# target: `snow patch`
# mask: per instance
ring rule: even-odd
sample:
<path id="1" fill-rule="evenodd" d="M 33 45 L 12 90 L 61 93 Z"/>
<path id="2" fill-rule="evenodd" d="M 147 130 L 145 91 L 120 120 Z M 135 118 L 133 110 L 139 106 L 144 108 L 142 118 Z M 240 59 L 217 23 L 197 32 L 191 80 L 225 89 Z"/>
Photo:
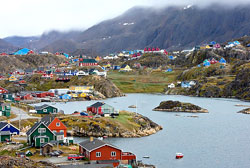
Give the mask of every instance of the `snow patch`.
<path id="1" fill-rule="evenodd" d="M 194 5 L 187 5 L 187 6 L 183 8 L 185 10 L 190 8 Z"/>
<path id="2" fill-rule="evenodd" d="M 134 25 L 136 23 L 132 22 L 130 23 L 123 23 L 124 26 Z"/>

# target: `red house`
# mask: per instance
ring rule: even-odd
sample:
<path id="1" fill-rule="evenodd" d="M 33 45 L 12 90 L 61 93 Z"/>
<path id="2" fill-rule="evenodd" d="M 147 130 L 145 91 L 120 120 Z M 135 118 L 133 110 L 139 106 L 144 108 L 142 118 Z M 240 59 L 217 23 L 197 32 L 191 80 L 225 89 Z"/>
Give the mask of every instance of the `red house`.
<path id="1" fill-rule="evenodd" d="M 21 96 L 21 99 L 24 100 L 33 100 L 33 96 L 30 94 L 25 94 Z"/>
<path id="2" fill-rule="evenodd" d="M 42 118 L 41 121 L 53 132 L 57 134 L 58 133 L 63 133 L 64 137 L 67 137 L 67 128 L 57 117 L 53 116 L 46 116 Z"/>
<path id="3" fill-rule="evenodd" d="M 0 94 L 8 93 L 8 90 L 4 89 L 5 88 L 0 87 Z"/>
<path id="4" fill-rule="evenodd" d="M 111 144 L 104 141 L 98 139 L 94 139 L 91 137 L 90 139 L 79 143 L 79 153 L 83 155 L 89 159 L 91 161 L 96 161 L 99 163 L 113 163 L 113 166 L 116 167 L 119 165 L 122 160 L 127 161 L 127 163 L 131 163 L 136 161 L 136 156 L 133 154 L 129 152 L 124 152 L 123 154 L 122 150 L 115 146 Z"/>

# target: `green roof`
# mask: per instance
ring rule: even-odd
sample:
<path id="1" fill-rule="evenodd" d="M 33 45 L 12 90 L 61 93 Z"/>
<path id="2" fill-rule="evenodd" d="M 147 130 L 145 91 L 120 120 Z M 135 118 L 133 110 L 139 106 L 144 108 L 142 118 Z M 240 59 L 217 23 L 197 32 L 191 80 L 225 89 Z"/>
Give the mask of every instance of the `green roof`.
<path id="1" fill-rule="evenodd" d="M 94 59 L 82 59 L 84 60 L 79 63 L 96 63 L 98 62 Z"/>

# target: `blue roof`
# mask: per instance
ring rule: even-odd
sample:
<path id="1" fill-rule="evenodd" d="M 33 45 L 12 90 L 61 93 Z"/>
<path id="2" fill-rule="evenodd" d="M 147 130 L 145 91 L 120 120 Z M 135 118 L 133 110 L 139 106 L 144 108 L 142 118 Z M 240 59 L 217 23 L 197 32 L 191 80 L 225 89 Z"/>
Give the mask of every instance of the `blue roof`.
<path id="1" fill-rule="evenodd" d="M 62 54 L 67 58 L 69 58 L 69 55 L 65 53 Z"/>
<path id="2" fill-rule="evenodd" d="M 215 45 L 216 43 L 217 42 L 213 41 L 209 43 L 212 45 Z"/>
<path id="3" fill-rule="evenodd" d="M 222 63 L 226 63 L 226 60 L 223 58 L 221 58 L 219 62 Z"/>
<path id="4" fill-rule="evenodd" d="M 20 50 L 18 50 L 18 51 L 13 54 L 15 55 L 27 55 L 30 50 L 31 49 L 24 48 Z"/>
<path id="5" fill-rule="evenodd" d="M 210 61 L 209 63 L 208 61 L 203 64 L 205 66 L 210 66 Z"/>
<path id="6" fill-rule="evenodd" d="M 172 59 L 175 58 L 171 55 L 167 57 L 170 59 Z"/>

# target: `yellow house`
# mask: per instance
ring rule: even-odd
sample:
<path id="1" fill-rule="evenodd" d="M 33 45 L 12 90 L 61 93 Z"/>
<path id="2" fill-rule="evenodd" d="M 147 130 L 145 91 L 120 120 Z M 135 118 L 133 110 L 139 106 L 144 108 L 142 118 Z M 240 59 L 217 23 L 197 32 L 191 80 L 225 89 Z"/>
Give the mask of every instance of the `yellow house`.
<path id="1" fill-rule="evenodd" d="M 119 53 L 118 56 L 120 57 L 124 57 L 125 55 L 123 53 Z"/>
<path id="2" fill-rule="evenodd" d="M 206 49 L 209 49 L 212 48 L 208 45 L 206 45 Z"/>
<path id="3" fill-rule="evenodd" d="M 98 55 L 95 59 L 98 63 L 101 59 Z"/>
<path id="4" fill-rule="evenodd" d="M 17 78 L 13 75 L 12 74 L 9 78 L 9 81 L 17 81 Z"/>
<path id="5" fill-rule="evenodd" d="M 94 88 L 93 86 L 70 86 L 69 89 L 70 91 L 79 92 L 89 92 L 95 89 Z"/>
<path id="6" fill-rule="evenodd" d="M 119 71 L 124 72 L 128 72 L 132 71 L 132 70 L 129 65 L 123 64 L 125 65 L 122 65 Z"/>
<path id="7" fill-rule="evenodd" d="M 85 93 L 80 93 L 78 96 L 79 97 L 84 98 L 88 95 Z"/>
<path id="8" fill-rule="evenodd" d="M 78 94 L 74 93 L 71 93 L 71 97 L 76 98 L 78 97 Z"/>

